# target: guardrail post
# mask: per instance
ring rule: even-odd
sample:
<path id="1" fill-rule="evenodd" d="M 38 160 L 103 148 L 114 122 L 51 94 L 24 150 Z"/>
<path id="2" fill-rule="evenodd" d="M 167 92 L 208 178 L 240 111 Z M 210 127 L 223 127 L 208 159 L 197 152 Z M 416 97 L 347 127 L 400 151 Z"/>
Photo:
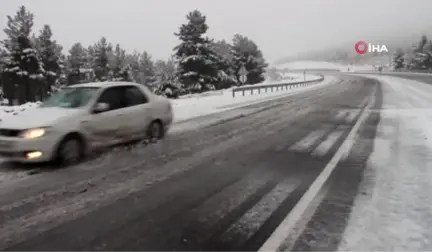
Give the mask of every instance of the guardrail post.
<path id="1" fill-rule="evenodd" d="M 251 89 L 251 95 L 253 95 L 253 89 Z"/>
<path id="2" fill-rule="evenodd" d="M 260 90 L 262 89 L 258 88 L 258 93 L 260 94 L 261 93 Z"/>
<path id="3" fill-rule="evenodd" d="M 232 92 L 232 96 L 234 99 L 235 95 L 235 90 L 233 88 Z"/>
<path id="4" fill-rule="evenodd" d="M 245 90 L 242 90 L 242 95 L 245 96 Z"/>
<path id="5" fill-rule="evenodd" d="M 267 94 L 267 87 L 265 87 L 265 91 Z"/>
<path id="6" fill-rule="evenodd" d="M 271 88 L 271 92 L 273 92 L 273 85 Z"/>

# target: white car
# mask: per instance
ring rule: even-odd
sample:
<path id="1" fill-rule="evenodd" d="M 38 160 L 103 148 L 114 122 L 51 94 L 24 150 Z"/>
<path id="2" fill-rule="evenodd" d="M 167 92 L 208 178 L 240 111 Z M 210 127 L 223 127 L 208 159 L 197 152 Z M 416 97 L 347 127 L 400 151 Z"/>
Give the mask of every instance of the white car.
<path id="1" fill-rule="evenodd" d="M 7 116 L 0 123 L 0 155 L 11 161 L 22 162 L 37 162 L 56 161 L 64 165 L 68 165 L 78 161 L 93 150 L 135 140 L 150 138 L 162 139 L 173 121 L 172 105 L 168 99 L 156 95 L 143 85 L 127 82 L 101 82 L 99 83 L 89 83 L 69 86 L 54 94 L 42 103 L 40 107 L 20 112 L 16 115 Z"/>

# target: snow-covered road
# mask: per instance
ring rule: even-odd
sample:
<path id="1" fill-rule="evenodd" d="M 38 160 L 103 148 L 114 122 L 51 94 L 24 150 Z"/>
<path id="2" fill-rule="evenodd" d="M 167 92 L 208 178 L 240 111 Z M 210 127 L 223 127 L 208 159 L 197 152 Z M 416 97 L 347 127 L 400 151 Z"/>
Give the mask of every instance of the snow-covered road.
<path id="1" fill-rule="evenodd" d="M 378 79 L 382 83 L 383 99 L 383 108 L 380 114 L 381 119 L 377 131 L 377 135 L 374 141 L 374 150 L 369 159 L 364 176 L 363 185 L 357 198 L 343 239 L 339 247 L 339 251 L 415 251 L 432 249 L 432 234 L 431 230 L 432 216 L 432 85 L 396 77 L 374 75 L 369 77 Z"/>

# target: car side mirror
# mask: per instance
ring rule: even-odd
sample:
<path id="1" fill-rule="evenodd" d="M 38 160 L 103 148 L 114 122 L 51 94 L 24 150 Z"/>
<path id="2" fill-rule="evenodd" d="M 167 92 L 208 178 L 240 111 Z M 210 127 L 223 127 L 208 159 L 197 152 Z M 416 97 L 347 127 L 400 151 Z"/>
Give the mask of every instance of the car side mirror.
<path id="1" fill-rule="evenodd" d="M 93 109 L 93 113 L 99 113 L 104 112 L 109 110 L 109 104 L 107 103 L 99 103 L 95 104 L 95 105 Z"/>

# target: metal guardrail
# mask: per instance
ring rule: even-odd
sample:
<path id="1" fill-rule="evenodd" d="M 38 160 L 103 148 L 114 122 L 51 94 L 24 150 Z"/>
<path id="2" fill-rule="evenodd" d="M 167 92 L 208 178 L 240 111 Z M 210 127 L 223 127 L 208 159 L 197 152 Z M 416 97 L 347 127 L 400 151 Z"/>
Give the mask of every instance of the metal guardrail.
<path id="1" fill-rule="evenodd" d="M 242 96 L 245 96 L 246 91 L 250 91 L 251 96 L 252 95 L 254 94 L 254 90 L 258 90 L 258 94 L 260 94 L 262 89 L 266 94 L 268 91 L 273 92 L 275 88 L 277 90 L 275 91 L 286 89 L 284 90 L 289 90 L 293 88 L 295 88 L 307 86 L 318 83 L 324 80 L 324 76 L 322 75 L 321 74 L 321 78 L 313 80 L 297 82 L 285 83 L 278 84 L 262 85 L 253 85 L 245 87 L 241 87 L 233 88 L 232 91 L 232 96 L 235 97 L 235 93 L 238 92 L 242 92 Z"/>

